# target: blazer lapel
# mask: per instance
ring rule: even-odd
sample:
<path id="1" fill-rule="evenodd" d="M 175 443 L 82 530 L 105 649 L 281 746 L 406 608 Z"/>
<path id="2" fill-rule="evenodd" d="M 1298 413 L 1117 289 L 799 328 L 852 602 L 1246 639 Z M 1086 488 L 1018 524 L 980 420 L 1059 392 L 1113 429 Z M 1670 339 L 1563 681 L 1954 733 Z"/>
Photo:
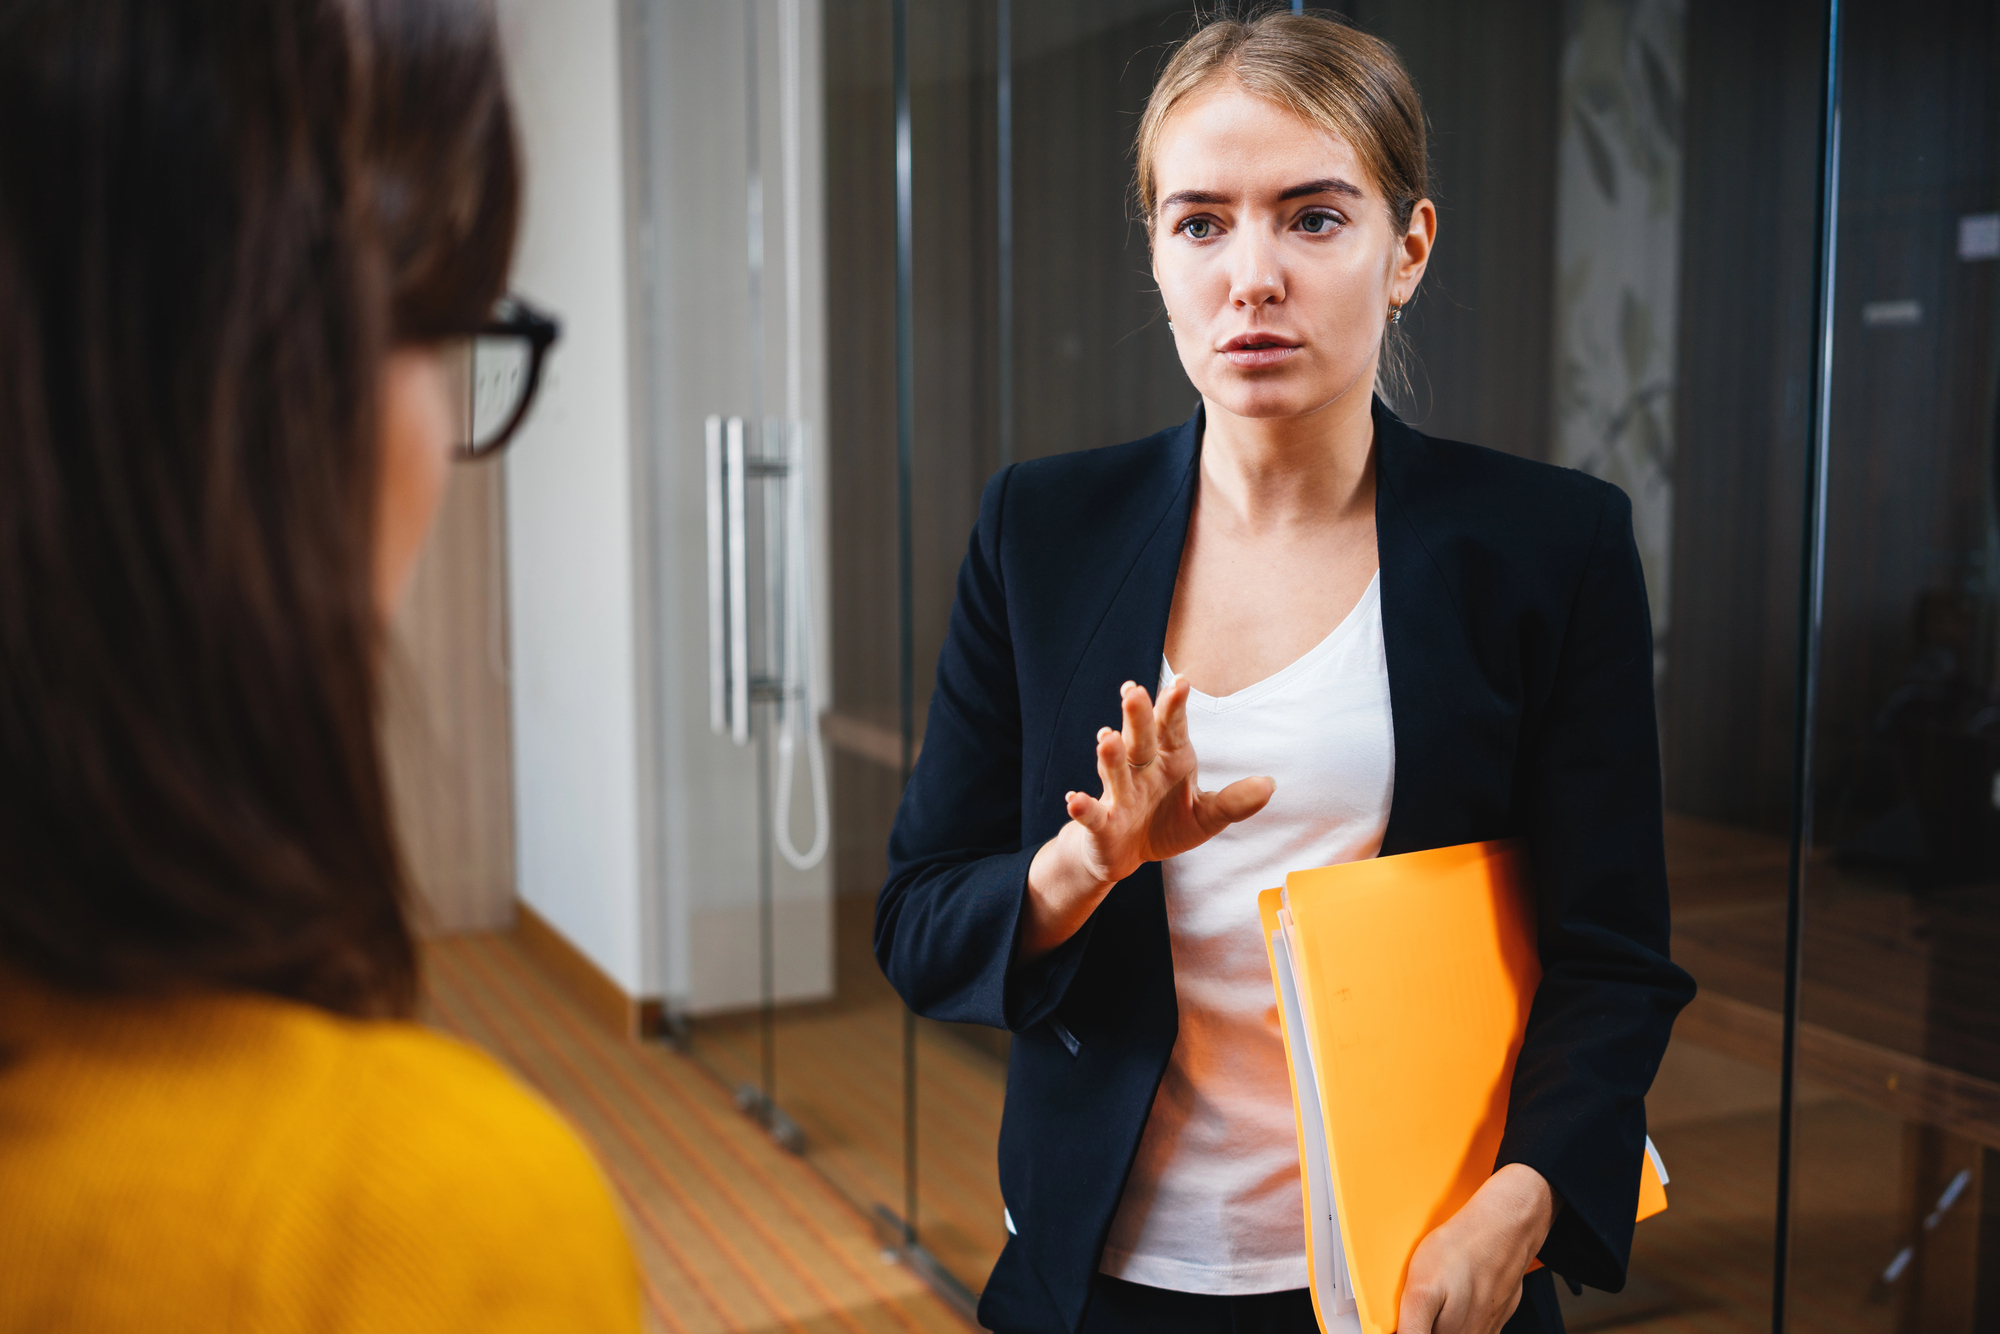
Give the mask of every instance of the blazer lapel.
<path id="1" fill-rule="evenodd" d="M 1137 543 L 1080 562 L 1078 568 L 1101 571 L 1105 580 L 1116 579 L 1115 590 L 1082 646 L 1058 707 L 1034 807 L 1057 815 L 1056 827 L 1066 818 L 1053 798 L 1068 790 L 1096 791 L 1095 738 L 1099 727 L 1118 724 L 1118 688 L 1129 679 L 1154 692 L 1164 651 L 1165 633 L 1193 504 L 1202 415 L 1200 408 L 1167 442 L 1156 467 L 1149 469 L 1130 498 L 1131 519 L 1110 521 L 1111 534 L 1138 535 Z"/>
<path id="2" fill-rule="evenodd" d="M 1450 781 L 1449 766 L 1453 763 L 1454 703 L 1485 689 L 1477 677 L 1465 679 L 1470 663 L 1463 617 L 1454 593 L 1425 539 L 1421 526 L 1426 442 L 1377 399 L 1374 403 L 1377 479 L 1376 521 L 1384 639 L 1391 695 L 1395 764 L 1391 810 L 1380 853 L 1386 856 L 1451 844 L 1463 819 L 1451 795 L 1458 785 Z"/>

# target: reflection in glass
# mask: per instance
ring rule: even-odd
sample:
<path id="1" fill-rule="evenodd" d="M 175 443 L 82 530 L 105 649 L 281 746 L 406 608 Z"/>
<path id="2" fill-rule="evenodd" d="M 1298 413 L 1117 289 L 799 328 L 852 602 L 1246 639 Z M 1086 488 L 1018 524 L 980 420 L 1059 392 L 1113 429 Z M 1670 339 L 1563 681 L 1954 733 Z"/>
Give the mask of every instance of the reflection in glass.
<path id="1" fill-rule="evenodd" d="M 478 337 L 471 341 L 469 357 L 468 429 L 466 437 L 469 448 L 494 438 L 512 417 L 528 377 L 533 348 L 522 339 L 499 337 Z"/>
<path id="2" fill-rule="evenodd" d="M 1793 1329 L 1966 1331 L 2000 1329 L 2000 725 L 1995 513 L 2000 225 L 2000 20 L 1991 6 L 1865 1 L 1844 6 L 1842 122 L 1833 385 L 1812 857 L 1805 877 L 1791 1283 Z"/>
<path id="3" fill-rule="evenodd" d="M 453 437 L 460 458 L 480 458 L 502 449 L 526 418 L 540 384 L 544 359 L 559 337 L 559 324 L 551 317 L 513 296 L 499 301 L 491 319 L 475 334 L 445 343 L 444 362 L 454 414 Z"/>
<path id="4" fill-rule="evenodd" d="M 1422 430 L 1590 470 L 1633 496 L 1655 619 L 1677 956 L 1702 983 L 1649 1100 L 1650 1123 L 1674 1179 L 1671 1211 L 1640 1230 L 1627 1292 L 1567 1302 L 1573 1328 L 1765 1330 L 1771 1316 L 1787 850 L 1810 314 L 1821 7 L 1799 0 L 1747 10 L 1711 0 L 1549 0 L 1507 8 L 1446 0 L 1355 0 L 1345 16 L 1399 46 L 1424 94 L 1431 125 L 1441 244 L 1408 321 L 1417 370 L 1396 409 Z M 915 211 L 914 668 L 919 719 L 981 484 L 1002 461 L 1132 440 L 1183 418 L 1194 404 L 1152 289 L 1145 234 L 1129 217 L 1129 136 L 1161 58 L 1193 22 L 1189 3 L 1011 1 L 1011 264 L 1000 251 L 995 6 L 910 3 Z M 853 10 L 830 29 L 833 298 L 872 330 L 835 353 L 835 469 L 856 480 L 836 499 L 836 653 L 847 743 L 841 763 L 842 938 L 860 940 L 895 802 L 892 493 L 894 398 L 879 351 L 891 344 L 887 17 Z M 918 1236 L 964 1286 L 976 1290 L 1004 1240 L 993 1168 L 1006 1035 L 922 1024 L 917 1059 Z M 1762 226 L 1743 227 L 1744 198 L 1760 200 Z M 884 1084 L 875 1125 L 894 1111 Z"/>
<path id="5" fill-rule="evenodd" d="M 1346 17 L 1398 45 L 1423 92 L 1431 125 L 1440 247 L 1407 321 L 1417 372 L 1393 406 L 1418 428 L 1597 473 L 1631 495 L 1653 611 L 1676 957 L 1700 983 L 1647 1102 L 1649 1127 L 1672 1175 L 1670 1211 L 1638 1229 L 1627 1291 L 1564 1299 L 1573 1329 L 1765 1331 L 1773 1311 L 1789 858 L 1809 417 L 1824 0 L 1524 0 L 1351 0 Z M 1825 606 L 1799 1016 L 1790 1329 L 2000 1329 L 2000 963 L 2000 635 L 1993 514 L 2000 217 L 1995 20 L 1990 4 L 1850 2 Z M 779 1102 L 802 1126 L 807 1156 L 854 1201 L 915 1235 L 954 1282 L 976 1292 L 1006 1238 L 994 1164 L 1008 1037 L 924 1022 L 908 1064 L 901 1007 L 871 957 L 872 913 L 902 774 L 899 678 L 911 673 L 918 733 L 981 485 L 1005 461 L 1132 440 L 1184 418 L 1195 402 L 1157 307 L 1144 232 L 1129 218 L 1129 137 L 1161 57 L 1193 20 L 1188 1 L 906 0 L 913 203 L 911 553 L 899 570 L 891 5 L 828 6 L 825 13 L 829 410 L 835 872 L 833 996 L 780 1011 Z M 696 1038 L 717 1066 L 754 1078 L 755 1028 L 714 1020 Z M 897 581 L 908 571 L 908 650 L 899 647 Z"/>
<path id="6" fill-rule="evenodd" d="M 1635 1233 L 1630 1282 L 1622 1293 L 1565 1300 L 1572 1328 L 1760 1330 L 1770 1328 L 1776 1206 L 1788 835 L 1807 402 L 1820 28 L 1813 5 L 1726 9 L 1707 0 L 1568 0 L 1556 83 L 1549 460 L 1607 477 L 1630 495 L 1653 612 L 1667 802 L 1666 845 L 1675 924 L 1674 954 L 1702 989 L 1680 1021 L 1647 1103 L 1648 1127 L 1672 1175 L 1670 1210 Z M 1769 226 L 1748 243 L 1725 217 L 1745 193 L 1758 196 Z M 1756 152 L 1746 151 L 1740 125 L 1766 126 Z"/>

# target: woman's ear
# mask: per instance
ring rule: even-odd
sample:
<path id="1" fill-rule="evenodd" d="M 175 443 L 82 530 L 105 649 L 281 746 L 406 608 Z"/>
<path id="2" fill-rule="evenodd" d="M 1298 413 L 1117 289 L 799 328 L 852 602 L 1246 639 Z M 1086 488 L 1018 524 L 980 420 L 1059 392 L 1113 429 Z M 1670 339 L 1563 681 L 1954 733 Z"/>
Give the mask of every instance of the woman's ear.
<path id="1" fill-rule="evenodd" d="M 1397 294 L 1397 304 L 1403 304 L 1412 299 L 1426 269 L 1437 231 L 1437 213 L 1433 202 L 1424 198 L 1413 206 L 1409 222 L 1396 253 L 1392 269 L 1392 287 Z"/>

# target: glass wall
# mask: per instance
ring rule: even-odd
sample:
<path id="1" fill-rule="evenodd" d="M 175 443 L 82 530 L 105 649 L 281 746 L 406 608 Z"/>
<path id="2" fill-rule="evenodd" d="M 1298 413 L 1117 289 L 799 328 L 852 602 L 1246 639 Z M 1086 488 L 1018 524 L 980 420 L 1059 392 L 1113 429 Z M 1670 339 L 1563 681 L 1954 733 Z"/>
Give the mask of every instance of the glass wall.
<path id="1" fill-rule="evenodd" d="M 1826 35 L 1823 5 L 1801 3 L 1748 7 L 1690 0 L 1678 21 L 1679 69 L 1673 69 L 1674 35 L 1654 35 L 1622 62 L 1629 101 L 1646 108 L 1680 106 L 1679 132 L 1666 122 L 1658 141 L 1680 157 L 1674 231 L 1629 238 L 1657 269 L 1677 271 L 1662 287 L 1675 329 L 1657 340 L 1634 315 L 1645 295 L 1607 292 L 1592 326 L 1574 329 L 1567 356 L 1620 366 L 1671 356 L 1671 388 L 1655 397 L 1665 420 L 1627 436 L 1627 456 L 1656 457 L 1665 515 L 1647 552 L 1654 609 L 1675 956 L 1701 989 L 1681 1018 L 1648 1102 L 1648 1125 L 1673 1177 L 1669 1212 L 1638 1230 L 1627 1292 L 1591 1302 L 1609 1316 L 1667 1329 L 1684 1320 L 1722 1331 L 1771 1327 L 1780 1171 L 1785 950 L 1800 640 L 1798 606 L 1811 419 L 1819 130 Z M 1582 86 L 1563 126 L 1569 178 L 1608 198 L 1597 164 L 1625 113 Z M 1575 455 L 1557 457 L 1618 480 L 1644 509 L 1646 488 Z M 1651 194 L 1645 179 L 1625 178 L 1620 199 Z M 1759 221 L 1745 228 L 1745 200 Z"/>
<path id="2" fill-rule="evenodd" d="M 899 721 L 907 682 L 914 746 L 920 746 L 933 664 L 944 637 L 957 571 L 987 478 L 1005 462 L 1138 438 L 1186 417 L 1194 401 L 1151 292 L 1144 232 L 1128 220 L 1129 137 L 1165 45 L 1188 30 L 1186 0 L 1077 5 L 1056 0 L 915 1 L 829 9 L 829 251 L 837 255 L 829 301 L 856 336 L 836 357 L 832 406 L 836 512 L 834 653 L 838 698 L 839 913 L 876 988 L 883 986 L 864 950 L 901 779 Z M 994 1166 L 1009 1040 L 1004 1032 L 918 1021 L 910 1033 L 910 1190 L 887 1199 L 913 1226 L 919 1262 L 968 1295 L 982 1285 L 1007 1236 Z M 900 13 L 910 139 L 906 404 L 898 417 L 896 277 L 896 25 Z M 907 431 L 908 564 L 897 565 L 899 426 Z M 908 578 L 907 650 L 898 647 L 898 580 Z"/>
<path id="3" fill-rule="evenodd" d="M 1792 1329 L 1961 1332 L 2000 1329 L 2000 730 L 1995 504 L 2000 287 L 2000 19 L 1992 5 L 1863 0 L 1843 5 L 1829 427 L 1825 445 L 1824 558 L 1811 775 L 1811 851 L 1803 878 L 1791 1198 L 1789 1322 Z"/>
<path id="4" fill-rule="evenodd" d="M 1600 474 L 1632 495 L 1654 608 L 1678 956 L 1702 983 L 1648 1102 L 1654 1136 L 1674 1177 L 1673 1210 L 1641 1231 L 1630 1286 L 1570 1304 L 1575 1327 L 1765 1329 L 1771 1317 L 1778 1182 L 1787 876 L 1797 694 L 1797 615 L 1811 394 L 1822 8 L 1807 2 L 1744 12 L 1704 0 L 1557 0 L 1498 8 L 1440 0 L 1363 0 L 1344 16 L 1398 46 L 1423 91 L 1432 131 L 1440 246 L 1408 319 L 1417 370 L 1400 412 L 1421 429 Z M 981 483 L 1001 462 L 1134 439 L 1183 419 L 1194 404 L 1152 289 L 1145 238 L 1129 207 L 1130 135 L 1162 57 L 1193 21 L 1189 3 L 910 3 L 905 10 L 911 138 L 910 676 L 918 721 Z M 894 724 L 902 664 L 893 654 L 895 407 L 894 316 L 893 5 L 855 10 L 856 40 L 829 67 L 875 70 L 874 136 L 835 147 L 854 167 L 830 170 L 832 251 L 873 260 L 846 270 L 830 305 L 879 321 L 836 378 L 836 468 L 851 468 L 855 489 L 835 525 L 858 539 L 836 552 L 836 651 L 841 707 Z M 992 1167 L 1006 1038 L 918 1024 L 913 1068 L 916 1236 L 957 1280 L 975 1291 L 1003 1241 Z M 843 890 L 857 920 L 870 909 L 899 774 L 850 754 L 842 774 Z M 1759 196 L 1763 223 L 1745 236 L 1739 200 Z"/>
<path id="5" fill-rule="evenodd" d="M 2000 1330 L 2000 615 L 1996 612 L 2000 202 L 2000 29 L 1990 3 L 1851 1 L 1833 49 L 1826 0 L 1519 0 L 1352 0 L 1338 12 L 1403 52 L 1430 117 L 1439 246 L 1407 319 L 1416 373 L 1394 407 L 1418 429 L 1605 476 L 1630 495 L 1653 613 L 1675 956 L 1698 980 L 1646 1107 L 1670 1179 L 1670 1210 L 1639 1228 L 1627 1290 L 1564 1298 L 1572 1328 L 1671 1331 L 1815 1330 Z M 883 1243 L 969 1302 L 1006 1239 L 994 1166 L 1007 1035 L 911 1020 L 873 963 L 870 929 L 889 827 L 920 735 L 957 570 L 985 480 L 1005 462 L 1135 439 L 1186 418 L 1196 400 L 1172 349 L 1129 198 L 1131 132 L 1164 55 L 1194 22 L 1190 0 L 856 0 L 823 8 L 831 691 L 835 960 L 832 998 L 698 1025 L 693 1049 L 734 1083 L 776 1090 L 774 1126 L 883 1227 Z M 1840 107 L 1838 211 L 1824 210 L 1829 106 Z"/>
<path id="6" fill-rule="evenodd" d="M 639 0 L 633 34 L 647 45 L 640 78 L 654 81 L 649 114 L 697 119 L 698 144 L 651 124 L 646 227 L 653 263 L 675 275 L 648 296 L 679 311 L 694 340 L 726 346 L 697 410 L 720 414 L 704 441 L 700 416 L 683 412 L 672 437 L 710 451 L 708 513 L 678 505 L 711 538 L 710 637 L 722 763 L 754 762 L 754 782 L 726 788 L 757 804 L 753 855 L 710 859 L 698 888 L 725 907 L 690 969 L 714 996 L 679 1028 L 681 1046 L 734 1092 L 738 1106 L 818 1170 L 849 1203 L 881 1220 L 884 1249 L 901 1247 L 909 1197 L 906 1078 L 910 1019 L 871 958 L 870 918 L 901 767 L 893 665 L 886 696 L 839 651 L 859 648 L 869 666 L 897 660 L 896 544 L 852 540 L 854 531 L 894 534 L 894 408 L 887 408 L 888 455 L 854 451 L 875 427 L 857 429 L 855 391 L 893 377 L 893 231 L 888 177 L 891 44 L 888 6 L 817 6 L 806 0 L 743 0 L 733 4 Z M 838 362 L 823 417 L 814 400 L 815 348 L 873 337 L 869 357 Z M 831 810 L 816 809 L 811 747 L 796 724 L 816 713 Z M 832 611 L 833 680 L 804 678 L 827 649 L 827 610 Z M 696 847 L 739 837 L 737 830 L 715 826 L 685 831 Z M 823 819 L 833 824 L 823 863 L 799 871 L 809 856 Z M 724 785 L 735 773 L 713 763 L 696 780 Z M 847 212 L 816 237 L 802 234 L 836 209 Z M 810 894 L 830 864 L 833 896 Z M 837 310 L 824 332 L 805 327 Z M 794 619 L 809 604 L 816 626 Z"/>

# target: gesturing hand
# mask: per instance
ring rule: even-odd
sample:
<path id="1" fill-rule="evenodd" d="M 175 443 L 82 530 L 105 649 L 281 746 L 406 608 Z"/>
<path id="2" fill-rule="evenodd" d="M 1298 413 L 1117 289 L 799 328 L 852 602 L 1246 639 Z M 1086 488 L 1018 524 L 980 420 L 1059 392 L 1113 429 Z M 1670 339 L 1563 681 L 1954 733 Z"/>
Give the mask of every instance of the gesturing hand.
<path id="1" fill-rule="evenodd" d="M 1121 689 L 1122 731 L 1101 728 L 1097 741 L 1097 769 L 1104 789 L 1098 797 L 1075 791 L 1066 795 L 1067 812 L 1085 834 L 1078 844 L 1084 863 L 1096 881 L 1109 884 L 1125 878 L 1145 862 L 1166 859 L 1204 843 L 1222 829 L 1263 809 L 1275 789 L 1270 777 L 1245 778 L 1213 793 L 1198 790 L 1196 757 L 1188 735 L 1186 705 L 1191 688 L 1186 677 L 1176 677 L 1156 706 L 1145 689 L 1129 681 Z"/>
<path id="2" fill-rule="evenodd" d="M 1065 795 L 1071 822 L 1037 853 L 1028 875 L 1029 902 L 1017 956 L 1025 962 L 1054 947 L 1076 932 L 1111 886 L 1149 861 L 1163 860 L 1198 846 L 1229 825 L 1254 815 L 1267 804 L 1276 786 L 1270 777 L 1245 777 L 1214 793 L 1197 788 L 1197 761 L 1187 730 L 1186 705 L 1191 687 L 1185 677 L 1177 677 L 1155 705 L 1145 689 L 1130 681 L 1121 686 L 1122 731 L 1103 727 L 1097 737 L 1096 760 L 1103 791 L 1097 796 L 1075 791 Z"/>

